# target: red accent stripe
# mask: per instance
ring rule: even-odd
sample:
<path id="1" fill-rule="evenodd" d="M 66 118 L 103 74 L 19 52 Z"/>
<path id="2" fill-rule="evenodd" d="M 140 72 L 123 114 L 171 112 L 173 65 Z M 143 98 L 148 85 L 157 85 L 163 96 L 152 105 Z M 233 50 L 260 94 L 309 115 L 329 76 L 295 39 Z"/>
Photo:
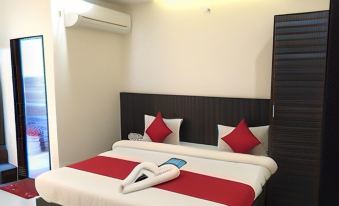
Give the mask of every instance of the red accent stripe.
<path id="1" fill-rule="evenodd" d="M 26 199 L 30 199 L 40 195 L 38 193 L 36 190 L 35 185 L 35 181 L 32 179 L 25 179 L 23 180 L 22 180 L 0 187 L 0 190 L 2 190 L 13 194 L 23 198 Z M 2 205 L 1 203 L 0 205 Z"/>
<path id="2" fill-rule="evenodd" d="M 245 184 L 223 179 L 182 170 L 179 178 L 169 182 L 154 187 L 161 189 L 206 200 L 230 206 L 250 206 L 254 203 L 255 193 L 253 188 Z M 68 167 L 84 171 L 118 179 L 125 179 L 134 168 L 134 167 L 140 163 L 119 159 L 100 156 L 88 160 L 68 166 Z"/>

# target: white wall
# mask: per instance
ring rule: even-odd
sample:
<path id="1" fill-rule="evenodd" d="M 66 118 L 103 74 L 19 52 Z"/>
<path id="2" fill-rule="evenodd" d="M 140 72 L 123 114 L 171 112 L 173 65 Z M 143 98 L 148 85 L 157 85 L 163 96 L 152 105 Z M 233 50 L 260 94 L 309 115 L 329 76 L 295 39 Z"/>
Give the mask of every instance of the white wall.
<path id="1" fill-rule="evenodd" d="M 63 23 L 63 17 L 59 16 L 65 3 L 61 0 L 2 0 L 0 10 L 0 75 L 4 97 L 6 141 L 9 152 L 9 161 L 17 166 L 15 123 L 9 44 L 9 39 L 43 34 L 45 39 L 46 74 L 48 92 L 50 139 L 51 143 L 52 167 L 54 168 L 87 158 L 110 149 L 113 142 L 120 138 L 119 94 L 125 42 L 125 37 L 116 34 L 87 29 L 71 29 L 65 30 Z M 112 7 L 122 10 L 124 8 L 102 1 L 90 0 L 103 6 Z"/>
<path id="2" fill-rule="evenodd" d="M 63 6 L 63 0 L 46 0 L 2 0 L 0 10 L 0 75 L 4 97 L 6 136 L 11 162 L 16 164 L 16 149 L 12 84 L 9 51 L 9 39 L 19 37 L 43 34 L 45 38 L 46 69 L 50 120 L 50 131 L 53 167 L 61 166 L 84 159 L 110 149 L 113 142 L 120 138 L 120 122 L 119 91 L 214 96 L 270 98 L 270 88 L 273 23 L 273 15 L 278 14 L 328 9 L 329 0 L 212 0 L 158 0 L 151 3 L 133 5 L 127 10 L 133 14 L 133 32 L 126 36 L 83 28 L 79 29 L 65 29 L 59 12 Z M 97 0 L 87 0 L 123 11 L 127 8 Z M 210 7 L 213 11 L 209 15 L 203 11 L 202 7 Z"/>
<path id="3" fill-rule="evenodd" d="M 9 41 L 11 39 L 37 35 L 44 35 L 45 45 L 45 54 L 47 89 L 48 96 L 47 96 L 49 105 L 48 109 L 49 115 L 49 123 L 51 147 L 52 168 L 58 167 L 58 150 L 56 141 L 57 139 L 55 106 L 54 91 L 54 78 L 53 55 L 53 43 L 50 13 L 50 4 L 48 0 L 1 0 L 0 13 L 0 23 L 1 27 L 0 32 L 0 79 L 2 86 L 4 102 L 5 129 L 6 139 L 6 143 L 9 154 L 9 162 L 17 166 L 16 138 L 13 95 L 12 76 L 12 72 L 10 56 Z"/>
<path id="4" fill-rule="evenodd" d="M 81 28 L 64 28 L 63 17 L 59 15 L 59 11 L 63 6 L 63 2 L 59 0 L 53 0 L 52 7 L 54 42 L 54 47 L 56 94 L 56 102 L 58 133 L 59 154 L 61 166 L 85 159 L 111 149 L 112 143 L 120 138 L 120 120 L 119 95 L 123 65 L 125 42 L 125 36 L 91 29 Z M 112 7 L 113 5 L 99 2 L 99 4 Z"/>
<path id="5" fill-rule="evenodd" d="M 272 43 L 274 15 L 281 14 L 329 9 L 329 0 L 222 0 L 158 0 L 153 3 L 140 4 L 131 6 L 130 11 L 133 16 L 133 31 L 129 38 L 127 54 L 127 65 L 124 71 L 124 90 L 138 92 L 197 95 L 233 97 L 270 98 L 270 91 L 272 52 Z M 211 7 L 211 14 L 204 12 L 203 7 Z"/>

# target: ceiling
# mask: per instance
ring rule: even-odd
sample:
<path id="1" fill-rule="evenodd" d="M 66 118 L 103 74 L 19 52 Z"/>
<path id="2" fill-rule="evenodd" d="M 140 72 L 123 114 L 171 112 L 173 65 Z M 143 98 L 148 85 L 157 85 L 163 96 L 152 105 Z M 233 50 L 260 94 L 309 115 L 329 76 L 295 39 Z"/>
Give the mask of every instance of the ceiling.
<path id="1" fill-rule="evenodd" d="M 139 3 L 150 2 L 153 0 L 106 0 L 106 1 L 114 3 L 127 4 L 134 4 Z"/>

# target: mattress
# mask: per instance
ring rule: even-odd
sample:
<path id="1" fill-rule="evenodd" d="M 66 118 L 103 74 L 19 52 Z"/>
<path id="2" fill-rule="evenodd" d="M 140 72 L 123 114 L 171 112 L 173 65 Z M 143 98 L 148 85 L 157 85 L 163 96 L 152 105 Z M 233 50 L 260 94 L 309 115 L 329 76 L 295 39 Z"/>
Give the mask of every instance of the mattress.
<path id="1" fill-rule="evenodd" d="M 212 206 L 225 205 L 219 203 L 155 188 L 154 187 L 125 195 L 120 192 L 120 186 L 121 180 L 88 172 L 75 169 L 69 167 L 66 167 L 51 171 L 40 176 L 36 180 L 36 188 L 42 198 L 48 202 L 55 203 L 66 206 L 136 206 L 154 206 L 193 205 L 200 206 L 207 205 Z M 255 197 L 259 196 L 263 187 L 272 174 L 276 173 L 277 167 L 275 161 L 268 157 L 239 154 L 195 148 L 179 145 L 169 145 L 147 142 L 119 141 L 113 145 L 113 150 L 100 154 L 100 156 L 115 158 L 123 160 L 139 162 L 153 162 L 159 165 L 171 158 L 176 158 L 183 159 L 188 162 L 182 169 L 192 172 L 213 177 L 230 180 L 248 185 L 252 187 L 255 193 Z"/>
<path id="2" fill-rule="evenodd" d="M 197 144 L 197 143 L 181 142 L 180 143 L 181 146 L 190 147 L 198 148 L 208 150 L 216 150 L 214 151 L 218 150 L 218 147 L 213 145 Z"/>

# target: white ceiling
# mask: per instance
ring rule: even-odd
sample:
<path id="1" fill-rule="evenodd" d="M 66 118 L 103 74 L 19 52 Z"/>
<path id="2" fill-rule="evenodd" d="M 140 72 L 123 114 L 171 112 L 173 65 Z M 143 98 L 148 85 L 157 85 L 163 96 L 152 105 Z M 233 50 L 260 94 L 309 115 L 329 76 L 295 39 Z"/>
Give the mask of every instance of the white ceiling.
<path id="1" fill-rule="evenodd" d="M 114 3 L 129 4 L 142 3 L 146 2 L 150 2 L 153 0 L 106 0 L 106 1 Z"/>

